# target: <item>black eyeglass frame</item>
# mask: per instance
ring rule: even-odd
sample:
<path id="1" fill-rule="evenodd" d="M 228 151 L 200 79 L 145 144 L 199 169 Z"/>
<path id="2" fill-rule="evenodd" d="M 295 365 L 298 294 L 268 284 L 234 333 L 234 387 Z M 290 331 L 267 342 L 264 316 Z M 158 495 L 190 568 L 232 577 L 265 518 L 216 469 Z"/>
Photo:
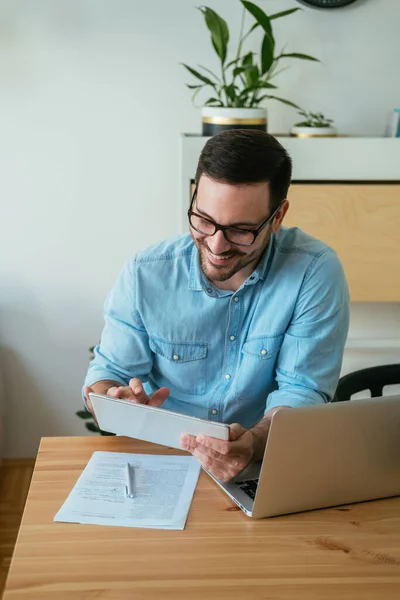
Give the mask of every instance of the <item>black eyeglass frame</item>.
<path id="1" fill-rule="evenodd" d="M 197 196 L 197 188 L 195 188 L 192 197 L 190 207 L 187 212 L 190 225 L 197 232 L 208 237 L 212 237 L 217 231 L 221 230 L 226 240 L 230 243 L 239 246 L 251 246 L 255 241 L 257 237 L 266 226 L 273 220 L 281 206 L 283 202 L 280 202 L 276 209 L 264 220 L 258 228 L 254 230 L 243 228 L 221 225 L 193 211 L 192 206 Z M 242 243 L 232 242 L 225 234 L 226 230 L 233 230 L 239 232 L 249 233 L 253 234 L 253 241 L 249 243 Z M 207 234 L 194 227 L 191 221 L 191 217 L 192 215 L 196 216 L 208 222 L 214 226 L 215 230 L 213 234 Z"/>

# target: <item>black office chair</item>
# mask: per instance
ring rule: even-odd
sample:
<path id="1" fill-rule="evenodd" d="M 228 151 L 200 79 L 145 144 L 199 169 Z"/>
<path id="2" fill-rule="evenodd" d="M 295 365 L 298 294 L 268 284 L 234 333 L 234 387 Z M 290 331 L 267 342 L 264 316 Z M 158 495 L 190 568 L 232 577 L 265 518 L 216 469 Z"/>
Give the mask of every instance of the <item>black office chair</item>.
<path id="1" fill-rule="evenodd" d="M 371 397 L 378 397 L 383 395 L 383 388 L 386 386 L 400 384 L 400 364 L 393 364 L 391 365 L 385 365 L 367 368 L 350 373 L 340 378 L 336 392 L 332 402 L 345 401 L 350 400 L 352 395 L 364 390 L 371 390 Z"/>

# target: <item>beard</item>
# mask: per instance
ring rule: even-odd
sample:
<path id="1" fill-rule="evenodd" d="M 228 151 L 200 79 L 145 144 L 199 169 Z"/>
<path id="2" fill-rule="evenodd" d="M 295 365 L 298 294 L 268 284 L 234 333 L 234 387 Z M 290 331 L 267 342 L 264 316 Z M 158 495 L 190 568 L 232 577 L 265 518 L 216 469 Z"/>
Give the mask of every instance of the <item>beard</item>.
<path id="1" fill-rule="evenodd" d="M 232 246 L 230 250 L 219 255 L 228 259 L 226 265 L 222 264 L 218 265 L 211 263 L 208 257 L 210 249 L 203 238 L 196 238 L 192 235 L 193 240 L 199 252 L 199 259 L 201 268 L 206 277 L 211 281 L 220 282 L 226 281 L 254 262 L 254 269 L 267 248 L 271 235 L 269 232 L 261 245 L 248 254 L 241 251 L 236 247 Z"/>

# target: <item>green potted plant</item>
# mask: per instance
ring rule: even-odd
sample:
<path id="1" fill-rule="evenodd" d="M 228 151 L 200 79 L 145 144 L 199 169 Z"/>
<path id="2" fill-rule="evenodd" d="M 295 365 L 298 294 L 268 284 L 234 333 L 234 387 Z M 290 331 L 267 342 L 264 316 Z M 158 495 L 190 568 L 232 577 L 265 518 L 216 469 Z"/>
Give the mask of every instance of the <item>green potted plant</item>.
<path id="1" fill-rule="evenodd" d="M 299 108 L 295 103 L 275 95 L 276 85 L 272 82 L 280 71 L 279 67 L 288 59 L 318 60 L 310 55 L 276 50 L 276 45 L 272 25 L 273 20 L 284 17 L 297 12 L 301 8 L 292 8 L 269 16 L 254 3 L 244 0 L 240 0 L 243 6 L 243 12 L 239 39 L 233 55 L 229 56 L 230 31 L 225 20 L 209 7 L 203 6 L 199 7 L 211 36 L 211 41 L 219 62 L 219 74 L 205 66 L 199 65 L 196 70 L 186 64 L 182 65 L 197 79 L 196 83 L 186 84 L 193 92 L 193 101 L 203 89 L 211 90 L 211 94 L 204 103 L 202 110 L 203 136 L 213 135 L 224 129 L 233 128 L 249 128 L 267 130 L 267 109 L 259 105 L 265 100 L 274 99 L 293 107 Z M 259 54 L 244 48 L 246 40 L 256 29 L 261 29 L 263 35 Z M 255 21 L 245 33 L 245 21 L 247 13 L 251 15 Z"/>
<path id="2" fill-rule="evenodd" d="M 335 137 L 337 134 L 337 130 L 333 125 L 334 121 L 331 119 L 326 117 L 321 113 L 308 112 L 301 109 L 297 112 L 303 117 L 302 120 L 294 125 L 291 130 L 291 135 L 293 136 L 306 138 L 309 137 Z"/>

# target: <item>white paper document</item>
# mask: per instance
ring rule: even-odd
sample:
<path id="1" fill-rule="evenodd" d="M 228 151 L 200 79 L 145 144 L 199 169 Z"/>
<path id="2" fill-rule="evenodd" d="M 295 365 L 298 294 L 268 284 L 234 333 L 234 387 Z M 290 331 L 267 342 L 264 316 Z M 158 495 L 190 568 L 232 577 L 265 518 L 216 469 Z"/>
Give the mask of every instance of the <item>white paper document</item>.
<path id="1" fill-rule="evenodd" d="M 150 455 L 96 451 L 92 456 L 67 499 L 54 518 L 54 521 L 74 523 L 183 530 L 201 468 L 200 464 L 194 457 L 171 455 Z M 131 472 L 129 488 L 127 478 Z M 128 492 L 132 492 L 132 497 L 128 497 Z"/>

